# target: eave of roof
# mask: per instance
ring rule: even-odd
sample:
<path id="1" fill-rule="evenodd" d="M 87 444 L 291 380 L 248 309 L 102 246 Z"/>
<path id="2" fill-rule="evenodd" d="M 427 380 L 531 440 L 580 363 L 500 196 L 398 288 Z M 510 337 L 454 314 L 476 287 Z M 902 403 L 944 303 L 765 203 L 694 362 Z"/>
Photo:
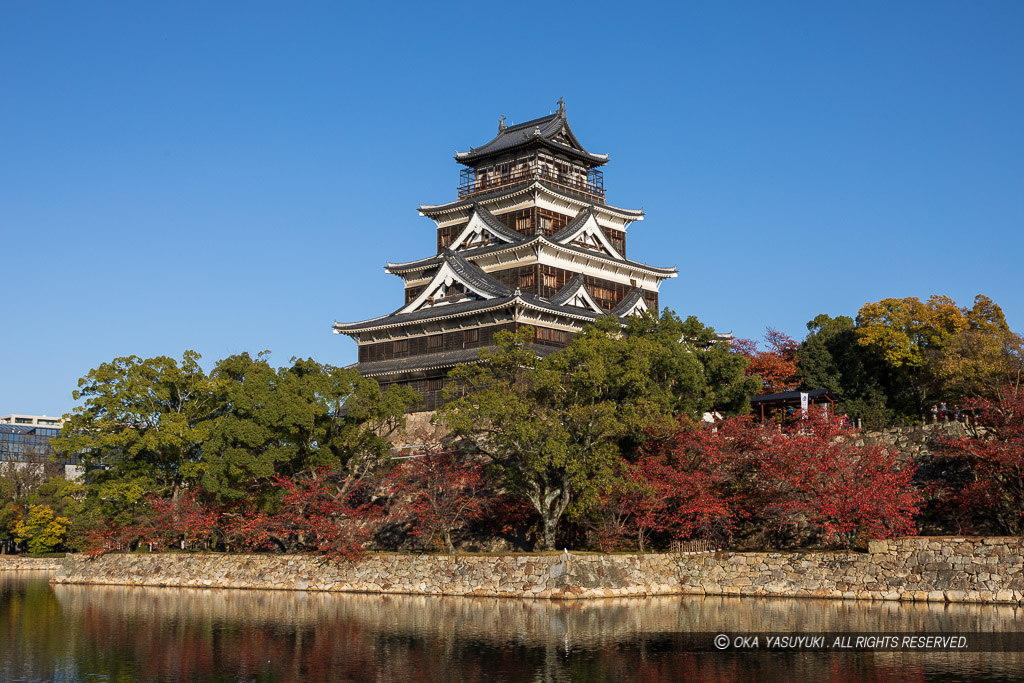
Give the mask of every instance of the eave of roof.
<path id="1" fill-rule="evenodd" d="M 393 312 L 384 316 L 353 323 L 334 323 L 333 331 L 338 334 L 352 334 L 383 329 L 429 320 L 442 320 L 485 313 L 504 308 L 516 299 L 515 295 L 492 299 L 480 299 L 425 308 L 409 313 Z"/>
<path id="2" fill-rule="evenodd" d="M 643 291 L 637 287 L 633 287 L 627 294 L 619 304 L 610 311 L 610 314 L 620 317 L 624 316 L 627 312 L 641 300 L 643 296 Z"/>
<path id="3" fill-rule="evenodd" d="M 831 398 L 834 396 L 826 389 L 819 389 L 802 392 L 798 390 L 792 391 L 758 395 L 751 397 L 750 403 L 756 403 L 791 400 L 799 400 L 801 393 L 807 393 L 809 398 L 818 398 L 826 395 Z"/>
<path id="4" fill-rule="evenodd" d="M 456 152 L 454 159 L 461 164 L 470 165 L 475 161 L 496 155 L 509 152 L 533 144 L 540 144 L 550 148 L 554 151 L 577 157 L 594 165 L 602 165 L 608 162 L 608 155 L 591 153 L 586 151 L 572 132 L 567 120 L 564 108 L 560 108 L 556 113 L 519 124 L 500 128 L 497 135 L 491 140 L 479 147 L 471 148 L 469 152 Z M 578 148 L 558 142 L 554 138 L 561 131 L 564 126 L 568 136 Z"/>
<path id="5" fill-rule="evenodd" d="M 572 220 L 563 228 L 551 236 L 551 240 L 555 242 L 559 242 L 571 236 L 580 229 L 580 228 L 594 212 L 594 205 L 590 205 L 584 209 Z"/>
<path id="6" fill-rule="evenodd" d="M 471 263 L 459 253 L 446 248 L 442 255 L 443 260 L 447 263 L 457 275 L 465 280 L 467 284 L 495 297 L 507 296 L 512 293 L 511 289 L 485 273 L 478 267 Z"/>
<path id="7" fill-rule="evenodd" d="M 548 299 L 551 303 L 558 305 L 564 305 L 580 287 L 585 287 L 582 275 L 577 274 L 572 278 L 557 292 Z"/>
<path id="8" fill-rule="evenodd" d="M 563 305 L 533 294 L 517 292 L 515 295 L 493 299 L 481 299 L 421 309 L 408 313 L 395 312 L 386 316 L 355 323 L 334 323 L 333 328 L 334 333 L 351 335 L 360 333 L 404 326 L 430 320 L 443 320 L 482 314 L 517 306 L 531 310 L 558 315 L 585 323 L 589 323 L 601 317 L 613 315 L 622 319 L 627 317 L 614 312 L 630 308 L 620 305 L 606 313 L 598 313 L 587 309 Z M 635 287 L 630 294 L 639 290 Z"/>
<path id="9" fill-rule="evenodd" d="M 542 180 L 534 180 L 527 185 L 515 184 L 502 187 L 494 191 L 439 205 L 419 205 L 418 210 L 421 215 L 432 217 L 446 213 L 450 213 L 476 204 L 498 198 L 512 198 L 523 194 L 527 194 L 537 189 L 542 189 L 555 195 L 559 198 L 577 205 L 581 208 L 593 205 L 596 212 L 604 212 L 633 221 L 642 220 L 644 215 L 643 210 L 626 209 L 608 204 L 596 204 L 590 201 L 582 200 L 559 191 L 558 185 Z"/>
<path id="10" fill-rule="evenodd" d="M 474 206 L 474 211 L 480 218 L 488 228 L 492 232 L 509 240 L 513 243 L 517 243 L 525 240 L 525 236 L 508 226 L 497 218 L 485 207 L 477 203 Z"/>
<path id="11" fill-rule="evenodd" d="M 567 251 L 603 261 L 671 278 L 678 276 L 678 270 L 675 266 L 669 267 L 659 267 L 628 259 L 616 259 L 610 256 L 573 245 L 552 242 L 550 238 L 538 235 L 515 244 L 490 245 L 476 249 L 469 249 L 458 253 L 468 260 L 474 259 L 486 255 L 502 253 L 528 247 L 538 243 L 557 249 Z M 441 256 L 433 256 L 421 260 L 398 264 L 387 263 L 386 268 L 389 273 L 397 274 L 421 269 L 425 269 L 438 265 L 442 262 Z"/>

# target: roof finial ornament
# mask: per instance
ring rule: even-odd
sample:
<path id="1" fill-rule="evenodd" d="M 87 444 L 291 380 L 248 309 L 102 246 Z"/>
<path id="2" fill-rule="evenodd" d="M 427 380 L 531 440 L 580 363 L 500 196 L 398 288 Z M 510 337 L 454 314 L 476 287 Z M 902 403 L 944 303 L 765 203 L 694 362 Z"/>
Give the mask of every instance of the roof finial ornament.
<path id="1" fill-rule="evenodd" d="M 506 117 L 507 116 L 503 115 L 500 118 L 499 122 L 498 131 L 500 133 L 506 129 L 507 127 L 505 123 Z"/>
<path id="2" fill-rule="evenodd" d="M 565 113 L 565 105 L 564 100 L 561 96 L 556 103 L 559 105 L 559 112 Z"/>

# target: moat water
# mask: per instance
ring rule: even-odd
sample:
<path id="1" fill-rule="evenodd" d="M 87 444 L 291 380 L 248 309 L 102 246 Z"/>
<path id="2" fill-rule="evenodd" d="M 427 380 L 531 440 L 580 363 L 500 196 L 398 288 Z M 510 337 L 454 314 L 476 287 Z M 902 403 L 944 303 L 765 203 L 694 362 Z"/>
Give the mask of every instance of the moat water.
<path id="1" fill-rule="evenodd" d="M 1024 632 L 1024 609 L 1006 606 L 956 605 L 809 600 L 774 600 L 682 597 L 568 602 L 296 592 L 50 585 L 48 572 L 0 572 L 0 681 L 400 681 L 512 681 L 703 680 L 839 681 L 1014 680 L 1024 679 L 1024 652 L 740 651 L 694 651 L 694 634 L 755 632 L 960 633 Z"/>

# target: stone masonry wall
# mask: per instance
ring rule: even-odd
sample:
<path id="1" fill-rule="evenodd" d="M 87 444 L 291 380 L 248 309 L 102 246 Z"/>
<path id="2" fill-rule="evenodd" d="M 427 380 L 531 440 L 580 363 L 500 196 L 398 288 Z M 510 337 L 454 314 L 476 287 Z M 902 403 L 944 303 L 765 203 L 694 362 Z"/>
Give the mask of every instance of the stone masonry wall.
<path id="1" fill-rule="evenodd" d="M 18 555 L 0 555 L 0 571 L 10 570 L 14 571 L 31 570 L 46 570 L 53 571 L 59 569 L 63 560 L 59 558 L 40 558 L 26 557 Z"/>
<path id="2" fill-rule="evenodd" d="M 568 599 L 652 595 L 712 595 L 802 597 L 944 602 L 1019 603 L 1024 601 L 1024 538 L 911 538 L 872 542 L 869 553 L 742 553 L 614 555 L 420 555 L 370 554 L 356 562 L 339 564 L 310 556 L 188 554 L 111 554 L 95 559 L 69 555 L 52 580 L 57 583 L 70 583 L 297 590 Z"/>

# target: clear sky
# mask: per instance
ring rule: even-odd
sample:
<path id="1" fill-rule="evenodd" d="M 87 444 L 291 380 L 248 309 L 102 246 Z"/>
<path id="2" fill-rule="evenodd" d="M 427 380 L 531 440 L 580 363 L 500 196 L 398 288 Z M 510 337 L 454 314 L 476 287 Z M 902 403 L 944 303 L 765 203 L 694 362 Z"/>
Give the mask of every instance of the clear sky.
<path id="1" fill-rule="evenodd" d="M 382 271 L 383 263 L 426 257 L 436 247 L 433 226 L 415 207 L 454 199 L 459 175 L 452 153 L 490 140 L 502 114 L 515 123 L 550 113 L 564 96 L 573 131 L 590 151 L 612 155 L 604 174 L 609 203 L 648 212 L 629 232 L 629 256 L 658 265 L 678 265 L 680 276 L 662 285 L 661 304 L 741 337 L 760 337 L 769 325 L 802 340 L 806 322 L 819 313 L 854 315 L 864 303 L 890 297 L 948 295 L 964 305 L 983 292 L 1002 306 L 1013 329 L 1024 331 L 1024 2 L 774 2 L 556 3 L 44 2 L 12 0 L 0 4 L 0 231 L 5 249 L 0 274 L 0 412 L 57 414 L 70 410 L 77 379 L 99 364 L 125 354 L 149 357 L 196 349 L 208 364 L 234 352 L 271 350 L 278 366 L 299 355 L 342 366 L 355 361 L 355 342 L 330 333 L 333 320 L 354 321 L 390 312 L 402 304 L 401 280 Z"/>

